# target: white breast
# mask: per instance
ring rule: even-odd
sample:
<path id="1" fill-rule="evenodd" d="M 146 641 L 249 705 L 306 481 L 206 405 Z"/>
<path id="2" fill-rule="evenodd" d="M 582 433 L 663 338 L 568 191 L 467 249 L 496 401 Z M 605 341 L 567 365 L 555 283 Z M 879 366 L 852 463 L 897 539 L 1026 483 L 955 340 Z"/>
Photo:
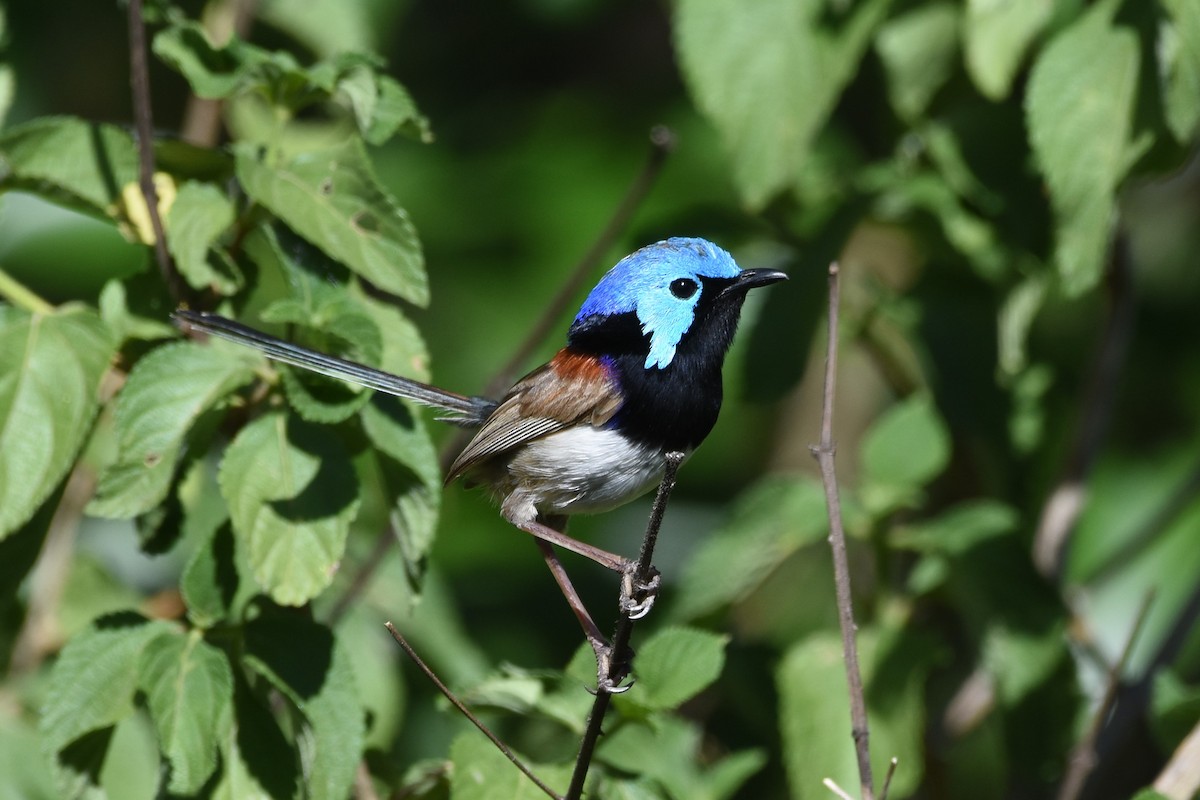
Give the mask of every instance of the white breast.
<path id="1" fill-rule="evenodd" d="M 577 426 L 536 440 L 523 447 L 507 466 L 510 480 L 503 503 L 506 512 L 530 519 L 535 512 L 544 515 L 590 513 L 606 511 L 621 505 L 653 488 L 661 479 L 665 464 L 662 452 L 657 448 L 634 443 L 615 431 L 587 426 Z"/>

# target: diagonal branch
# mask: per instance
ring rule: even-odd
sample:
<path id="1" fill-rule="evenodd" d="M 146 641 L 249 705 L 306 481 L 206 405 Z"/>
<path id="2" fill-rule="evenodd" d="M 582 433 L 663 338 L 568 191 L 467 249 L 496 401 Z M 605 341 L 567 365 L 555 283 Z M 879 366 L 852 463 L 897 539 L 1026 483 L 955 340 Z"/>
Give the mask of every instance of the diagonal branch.
<path id="1" fill-rule="evenodd" d="M 832 424 L 836 382 L 838 345 L 839 267 L 835 261 L 829 268 L 828 339 L 820 443 L 811 450 L 819 465 L 825 490 L 830 526 L 829 542 L 832 550 L 837 602 L 849 691 L 852 730 L 861 785 L 862 800 L 873 800 L 874 792 L 869 750 L 869 730 L 864 691 L 858 659 L 849 570 L 834 458 L 836 450 L 832 433 Z"/>
<path id="2" fill-rule="evenodd" d="M 157 265 L 169 292 L 177 302 L 187 298 L 188 290 L 172 260 L 166 244 L 165 230 L 159 211 L 157 191 L 154 184 L 155 164 L 153 145 L 153 127 L 143 11 L 143 0 L 130 0 L 128 14 L 129 40 L 131 67 L 131 84 L 139 162 L 139 183 L 147 208 L 154 236 L 154 248 Z"/>
<path id="3" fill-rule="evenodd" d="M 613 657 L 610 665 L 609 680 L 598 686 L 592 709 L 589 715 L 570 784 L 565 796 L 566 800 L 579 800 L 595 749 L 602 731 L 602 724 L 612 697 L 612 692 L 605 689 L 605 685 L 614 686 L 618 682 L 625 667 L 624 656 L 628 653 L 635 620 L 622 608 L 611 643 Z M 668 452 L 666 456 L 666 467 L 654 502 L 634 575 L 635 584 L 646 584 L 651 580 L 653 554 L 670 495 L 675 485 L 677 472 L 685 454 L 679 452 Z"/>

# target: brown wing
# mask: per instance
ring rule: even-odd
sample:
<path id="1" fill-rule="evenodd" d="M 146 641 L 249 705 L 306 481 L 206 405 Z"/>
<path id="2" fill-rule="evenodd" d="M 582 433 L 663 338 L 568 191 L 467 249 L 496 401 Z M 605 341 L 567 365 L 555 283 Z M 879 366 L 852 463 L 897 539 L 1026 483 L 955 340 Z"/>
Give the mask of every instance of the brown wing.
<path id="1" fill-rule="evenodd" d="M 502 453 L 580 422 L 598 426 L 610 420 L 622 403 L 615 382 L 609 375 L 607 369 L 593 357 L 574 353 L 564 348 L 547 364 L 531 373 L 514 386 L 451 465 L 446 478 L 447 483 L 463 475 L 477 465 Z"/>

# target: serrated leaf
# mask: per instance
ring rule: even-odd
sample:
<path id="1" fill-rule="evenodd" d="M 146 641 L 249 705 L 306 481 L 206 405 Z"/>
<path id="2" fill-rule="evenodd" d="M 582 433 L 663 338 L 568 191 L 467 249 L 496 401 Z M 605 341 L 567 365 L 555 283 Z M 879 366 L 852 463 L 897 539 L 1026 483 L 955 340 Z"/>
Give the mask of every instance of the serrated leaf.
<path id="1" fill-rule="evenodd" d="M 949 461 L 951 443 L 949 433 L 931 398 L 924 394 L 917 394 L 891 407 L 868 429 L 862 444 L 862 459 L 864 478 L 862 491 L 864 504 L 876 514 L 882 514 L 910 501 L 923 485 L 941 473 Z"/>
<path id="2" fill-rule="evenodd" d="M 186 438 L 199 417 L 236 389 L 250 382 L 254 377 L 252 357 L 235 348 L 184 341 L 170 343 L 155 349 L 136 364 L 117 398 L 115 410 L 119 452 L 117 460 L 102 475 L 95 500 L 89 505 L 88 512 L 101 516 L 124 518 L 145 513 L 159 505 L 167 493 L 176 472 Z"/>
<path id="3" fill-rule="evenodd" d="M 829 793 L 821 781 L 829 777 L 842 787 L 858 786 L 857 763 L 851 730 L 848 693 L 841 638 L 836 632 L 823 631 L 810 636 L 789 649 L 777 671 L 783 754 L 792 798 L 799 800 L 827 800 Z M 858 632 L 858 648 L 867 701 L 872 759 L 874 774 L 883 775 L 887 761 L 896 756 L 900 765 L 894 776 L 889 796 L 907 797 L 922 783 L 924 710 L 923 686 L 936 654 L 926 639 L 905 631 L 884 631 L 863 627 Z"/>
<path id="4" fill-rule="evenodd" d="M 156 55 L 186 78 L 197 96 L 209 99 L 223 99 L 253 87 L 267 89 L 291 85 L 295 90 L 306 82 L 304 71 L 290 54 L 282 51 L 273 52 L 262 49 L 234 37 L 223 47 L 213 46 L 200 23 L 188 21 L 165 28 L 154 37 L 152 47 Z"/>
<path id="5" fill-rule="evenodd" d="M 961 12 L 956 5 L 946 2 L 936 2 L 923 5 L 892 18 L 880 28 L 876 38 L 876 47 L 884 64 L 891 102 L 901 118 L 911 121 L 920 117 L 936 93 L 952 75 L 956 62 Z"/>
<path id="6" fill-rule="evenodd" d="M 246 627 L 245 663 L 264 677 L 294 703 L 307 723 L 297 737 L 309 796 L 318 799 L 339 800 L 347 796 L 353 784 L 355 771 L 361 757 L 365 730 L 365 720 L 351 661 L 353 657 L 331 630 L 313 621 L 271 609 Z M 304 659 L 294 657 L 297 642 L 303 642 Z"/>
<path id="7" fill-rule="evenodd" d="M 65 476 L 90 429 L 98 406 L 97 389 L 116 347 L 109 330 L 94 312 L 73 306 L 51 314 L 29 314 L 10 306 L 0 306 L 0 539 L 25 523 Z"/>
<path id="8" fill-rule="evenodd" d="M 963 30 L 966 69 L 972 80 L 983 95 L 993 101 L 1001 101 L 1009 95 L 1013 80 L 1028 49 L 1050 19 L 1053 4 L 1038 0 L 968 0 Z"/>
<path id="9" fill-rule="evenodd" d="M 639 647 L 634 664 L 634 672 L 637 678 L 633 695 L 629 699 L 641 706 L 656 710 L 668 710 L 676 707 L 705 689 L 717 680 L 724 665 L 725 649 L 730 637 L 698 629 L 675 626 L 660 630 Z"/>
<path id="10" fill-rule="evenodd" d="M 52 758 L 60 788 L 66 793 L 69 785 L 81 781 L 77 751 L 81 741 L 88 738 L 96 745 L 86 760 L 93 766 L 103 761 L 108 742 L 107 737 L 95 738 L 98 733 L 107 730 L 134 711 L 134 696 L 138 686 L 139 664 L 142 651 L 152 639 L 172 629 L 167 623 L 149 620 L 132 613 L 123 613 L 101 618 L 85 631 L 70 639 L 51 670 L 39 726 L 46 752 Z"/>
<path id="11" fill-rule="evenodd" d="M 1047 184 L 1056 220 L 1055 262 L 1066 294 L 1076 296 L 1094 286 L 1101 276 L 1116 211 L 1115 193 L 1131 162 L 1131 131 L 1139 69 L 1139 44 L 1135 32 L 1113 25 L 1110 4 L 1097 4 L 1046 46 L 1031 70 L 1025 105 L 1031 145 Z"/>
<path id="12" fill-rule="evenodd" d="M 279 603 L 286 605 L 302 605 L 327 587 L 342 556 L 350 524 L 359 509 L 358 482 L 343 446 L 330 430 L 273 412 L 255 421 L 242 430 L 226 452 L 219 475 L 222 492 L 227 501 L 239 548 L 244 548 L 258 584 Z"/>
<path id="13" fill-rule="evenodd" d="M 232 295 L 244 285 L 245 279 L 238 268 L 224 251 L 214 247 L 221 236 L 234 222 L 235 210 L 232 202 L 216 185 L 195 181 L 186 181 L 180 185 L 164 221 L 169 247 L 180 273 L 192 287 L 201 290 L 210 290 L 222 295 Z"/>
<path id="14" fill-rule="evenodd" d="M 763 479 L 740 497 L 730 519 L 713 536 L 702 543 L 685 565 L 680 581 L 677 604 L 672 608 L 672 617 L 679 619 L 692 619 L 739 600 L 758 587 L 780 563 L 798 549 L 824 538 L 828 527 L 823 490 L 813 479 L 795 476 L 774 476 Z"/>
<path id="15" fill-rule="evenodd" d="M 263 163 L 252 149 L 243 147 L 237 150 L 237 176 L 248 194 L 315 245 L 376 286 L 421 306 L 428 302 L 428 286 L 416 231 L 405 212 L 376 180 L 361 142 L 353 139 L 345 145 L 322 151 L 311 151 L 277 167 Z"/>
<path id="16" fill-rule="evenodd" d="M 21 189 L 96 216 L 111 216 L 125 186 L 135 183 L 138 178 L 138 164 L 135 145 L 129 135 L 115 126 L 92 123 L 69 117 L 45 117 L 11 128 L 0 135 L 0 190 Z"/>
<path id="17" fill-rule="evenodd" d="M 1200 5 L 1190 0 L 1164 0 L 1162 4 L 1174 24 L 1161 28 L 1162 45 L 1158 55 L 1163 62 L 1162 71 L 1166 84 L 1164 95 L 1166 117 L 1170 130 L 1181 144 L 1187 144 L 1196 133 L 1200 122 Z"/>
<path id="18" fill-rule="evenodd" d="M 752 209 L 761 209 L 775 194 L 796 182 L 815 136 L 826 121 L 842 91 L 856 71 L 863 52 L 890 4 L 889 0 L 867 0 L 855 4 L 841 19 L 827 13 L 823 3 L 800 3 L 793 0 L 763 0 L 750 5 L 722 0 L 684 0 L 676 5 L 675 41 L 682 74 L 698 107 L 720 131 L 731 154 L 736 182 L 746 204 Z"/>
<path id="19" fill-rule="evenodd" d="M 538 800 L 547 796 L 508 760 L 494 745 L 476 731 L 466 731 L 454 740 L 450 748 L 450 757 L 453 767 L 451 773 L 450 800 L 494 800 L 499 797 L 508 800 Z M 570 778 L 570 766 L 532 764 L 527 758 L 521 758 L 542 781 L 561 794 L 567 788 Z"/>
<path id="20" fill-rule="evenodd" d="M 232 671 L 224 653 L 205 642 L 197 630 L 187 634 L 176 632 L 165 633 L 148 642 L 141 654 L 139 686 L 145 691 L 149 711 L 158 735 L 160 748 L 170 767 L 169 790 L 175 793 L 194 794 L 206 782 L 216 768 L 218 745 L 232 721 L 229 716 L 233 687 Z"/>

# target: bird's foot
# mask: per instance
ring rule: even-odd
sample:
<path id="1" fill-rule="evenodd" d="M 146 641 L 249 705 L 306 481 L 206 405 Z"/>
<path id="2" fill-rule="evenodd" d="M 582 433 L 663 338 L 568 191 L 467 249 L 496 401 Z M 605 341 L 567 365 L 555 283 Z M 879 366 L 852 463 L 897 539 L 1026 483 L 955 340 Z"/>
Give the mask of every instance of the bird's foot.
<path id="1" fill-rule="evenodd" d="M 630 563 L 622 572 L 621 593 L 619 602 L 621 613 L 633 621 L 646 617 L 654 605 L 661 583 L 661 576 L 657 568 L 651 567 L 649 576 L 644 580 L 637 577 L 637 564 Z"/>
<path id="2" fill-rule="evenodd" d="M 613 648 L 609 643 L 602 641 L 590 641 L 596 657 L 597 667 L 597 687 L 594 694 L 603 693 L 613 695 L 626 693 L 633 685 L 634 681 L 624 684 L 625 679 L 630 675 L 633 653 L 632 648 L 625 648 L 618 659 L 614 654 Z"/>

